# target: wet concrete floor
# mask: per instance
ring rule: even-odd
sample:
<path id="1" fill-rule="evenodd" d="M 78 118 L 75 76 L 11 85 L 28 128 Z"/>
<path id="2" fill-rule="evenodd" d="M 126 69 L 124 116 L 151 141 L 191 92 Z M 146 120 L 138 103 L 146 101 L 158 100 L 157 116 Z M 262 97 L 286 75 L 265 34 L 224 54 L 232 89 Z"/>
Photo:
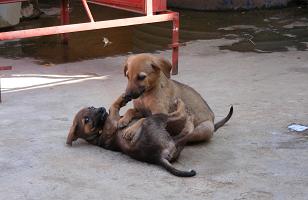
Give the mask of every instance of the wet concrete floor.
<path id="1" fill-rule="evenodd" d="M 123 74 L 122 64 L 128 56 L 115 56 L 62 64 L 55 64 L 51 67 L 43 67 L 31 58 L 8 59 L 0 57 L 0 63 L 12 65 L 13 71 L 2 71 L 3 102 L 0 106 L 0 195 L 2 199 L 19 200 L 64 199 L 174 199 L 179 200 L 183 199 L 270 200 L 306 200 L 308 195 L 307 187 L 308 183 L 308 141 L 307 132 L 300 133 L 288 131 L 288 125 L 296 123 L 308 126 L 308 95 L 307 91 L 308 79 L 308 57 L 306 51 L 290 50 L 286 52 L 262 53 L 248 53 L 220 50 L 218 46 L 231 44 L 235 41 L 225 39 L 189 41 L 180 51 L 179 75 L 171 77 L 196 89 L 206 100 L 213 110 L 218 120 L 225 116 L 231 103 L 234 107 L 234 115 L 227 125 L 218 130 L 210 143 L 190 146 L 185 148 L 175 166 L 184 169 L 196 169 L 197 177 L 187 179 L 174 177 L 160 167 L 136 161 L 120 153 L 108 151 L 88 144 L 80 140 L 71 148 L 64 144 L 75 113 L 83 106 L 109 106 L 113 101 L 125 88 L 126 80 Z M 171 51 L 163 51 L 159 53 L 170 59 Z"/>

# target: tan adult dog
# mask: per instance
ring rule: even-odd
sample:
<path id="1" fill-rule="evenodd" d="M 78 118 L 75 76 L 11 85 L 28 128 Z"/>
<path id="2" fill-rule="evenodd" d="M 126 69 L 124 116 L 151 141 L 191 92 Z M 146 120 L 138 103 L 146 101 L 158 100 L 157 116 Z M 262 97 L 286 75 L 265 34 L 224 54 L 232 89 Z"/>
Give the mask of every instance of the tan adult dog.
<path id="1" fill-rule="evenodd" d="M 190 134 L 189 142 L 197 142 L 206 141 L 210 139 L 215 131 L 226 123 L 231 118 L 233 111 L 233 107 L 231 107 L 228 115 L 222 120 L 215 124 L 214 123 L 214 114 L 208 105 L 199 93 L 198 93 L 192 88 L 186 85 L 170 79 L 170 74 L 172 66 L 167 60 L 147 54 L 137 54 L 139 55 L 130 56 L 127 60 L 124 67 L 124 75 L 127 77 L 128 81 L 127 87 L 125 93 L 127 97 L 134 99 L 133 103 L 134 107 L 133 109 L 129 109 L 119 123 L 119 127 L 122 128 L 126 126 L 134 117 L 139 116 L 141 110 L 148 109 L 154 114 L 159 113 L 169 113 L 173 111 L 172 101 L 175 97 L 183 100 L 187 109 L 187 112 L 192 115 L 193 119 L 194 130 Z"/>

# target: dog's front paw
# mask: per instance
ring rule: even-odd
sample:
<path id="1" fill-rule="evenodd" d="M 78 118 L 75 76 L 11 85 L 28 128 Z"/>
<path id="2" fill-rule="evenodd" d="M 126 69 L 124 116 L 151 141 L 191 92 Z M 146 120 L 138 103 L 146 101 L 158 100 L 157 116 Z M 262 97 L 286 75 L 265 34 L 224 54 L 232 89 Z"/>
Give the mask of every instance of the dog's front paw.
<path id="1" fill-rule="evenodd" d="M 175 105 L 178 107 L 185 106 L 185 105 L 182 99 L 178 98 L 176 98 L 175 101 Z"/>
<path id="2" fill-rule="evenodd" d="M 178 112 L 184 112 L 185 110 L 185 104 L 180 98 L 176 98 L 175 102 L 174 100 L 175 110 Z"/>
<path id="3" fill-rule="evenodd" d="M 126 106 L 126 105 L 128 101 L 126 99 L 125 94 L 122 94 L 122 95 L 117 98 L 117 100 L 112 104 L 116 107 L 122 107 Z"/>
<path id="4" fill-rule="evenodd" d="M 178 105 L 178 104 L 180 100 L 180 99 L 176 97 L 176 98 L 173 99 L 173 103 L 176 105 Z"/>
<path id="5" fill-rule="evenodd" d="M 133 136 L 134 135 L 132 131 L 125 131 L 122 135 L 123 138 L 130 141 L 132 140 Z"/>
<path id="6" fill-rule="evenodd" d="M 124 94 L 123 97 L 125 104 L 126 104 L 132 100 L 133 99 L 129 96 Z"/>
<path id="7" fill-rule="evenodd" d="M 129 121 L 124 118 L 121 118 L 118 123 L 117 126 L 119 129 L 122 129 L 128 126 L 129 122 Z"/>

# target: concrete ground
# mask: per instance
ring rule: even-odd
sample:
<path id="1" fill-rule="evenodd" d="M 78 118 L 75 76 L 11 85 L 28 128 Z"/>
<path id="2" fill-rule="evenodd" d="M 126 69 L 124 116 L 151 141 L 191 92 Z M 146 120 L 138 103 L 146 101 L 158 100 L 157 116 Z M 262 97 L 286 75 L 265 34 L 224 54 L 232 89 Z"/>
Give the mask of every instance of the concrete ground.
<path id="1" fill-rule="evenodd" d="M 218 131 L 210 143 L 189 146 L 183 151 L 179 160 L 175 165 L 184 169 L 194 168 L 198 174 L 192 178 L 180 178 L 172 176 L 160 167 L 136 161 L 120 153 L 108 151 L 79 141 L 72 148 L 65 145 L 66 137 L 74 115 L 82 106 L 108 106 L 125 89 L 126 81 L 123 75 L 122 64 L 127 56 L 120 56 L 72 63 L 47 66 L 38 65 L 32 59 L 23 59 L 15 60 L 0 58 L 1 65 L 13 65 L 13 71 L 2 71 L 3 102 L 0 106 L 0 199 L 39 199 L 174 199 L 265 199 L 308 199 L 308 146 L 307 133 L 290 132 L 287 127 L 292 123 L 308 124 L 308 57 L 305 51 L 291 51 L 280 53 L 239 53 L 219 50 L 217 46 L 229 42 L 224 40 L 193 41 L 180 49 L 179 75 L 173 78 L 194 87 L 207 101 L 215 113 L 217 121 L 227 114 L 230 104 L 234 104 L 234 114 L 229 123 Z M 171 51 L 159 53 L 169 58 Z"/>

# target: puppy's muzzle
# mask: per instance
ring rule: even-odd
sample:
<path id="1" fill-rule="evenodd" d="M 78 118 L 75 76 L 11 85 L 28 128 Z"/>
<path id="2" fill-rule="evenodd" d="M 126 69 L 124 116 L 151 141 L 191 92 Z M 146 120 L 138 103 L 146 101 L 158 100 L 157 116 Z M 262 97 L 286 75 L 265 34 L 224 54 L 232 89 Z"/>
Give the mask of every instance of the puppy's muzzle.
<path id="1" fill-rule="evenodd" d="M 108 115 L 105 108 L 103 107 L 101 107 L 97 109 L 97 113 L 101 115 L 100 119 L 103 123 L 105 121 Z"/>
<path id="2" fill-rule="evenodd" d="M 104 114 L 106 113 L 106 109 L 103 107 L 101 107 L 97 109 L 97 112 Z"/>
<path id="3" fill-rule="evenodd" d="M 135 99 L 139 97 L 145 92 L 145 88 L 140 88 L 139 90 L 131 91 L 126 91 L 125 95 L 125 99 Z"/>

